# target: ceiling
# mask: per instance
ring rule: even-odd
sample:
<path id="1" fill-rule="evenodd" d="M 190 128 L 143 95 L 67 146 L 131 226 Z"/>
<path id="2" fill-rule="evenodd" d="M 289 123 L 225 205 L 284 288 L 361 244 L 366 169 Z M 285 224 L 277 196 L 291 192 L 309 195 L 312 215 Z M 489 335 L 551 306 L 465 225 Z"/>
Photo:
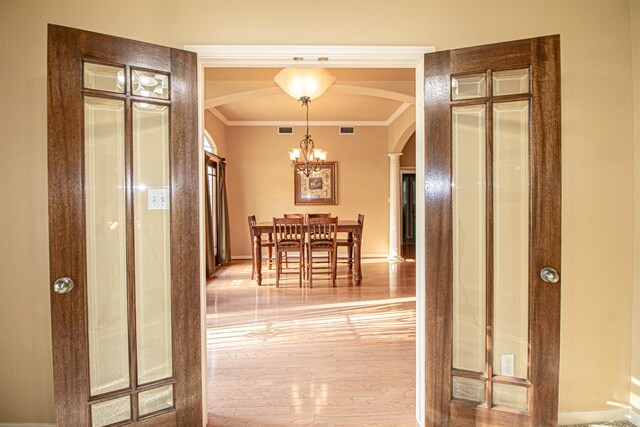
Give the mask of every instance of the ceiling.
<path id="1" fill-rule="evenodd" d="M 331 73 L 336 77 L 336 82 L 320 97 L 312 101 L 309 108 L 309 118 L 311 125 L 329 125 L 344 124 L 381 126 L 388 125 L 405 110 L 415 103 L 415 69 L 363 68 L 358 69 L 330 68 Z M 305 111 L 298 102 L 284 93 L 273 81 L 273 77 L 279 72 L 281 68 L 206 68 L 205 73 L 205 108 L 210 110 L 228 126 L 298 125 L 305 121 Z"/>

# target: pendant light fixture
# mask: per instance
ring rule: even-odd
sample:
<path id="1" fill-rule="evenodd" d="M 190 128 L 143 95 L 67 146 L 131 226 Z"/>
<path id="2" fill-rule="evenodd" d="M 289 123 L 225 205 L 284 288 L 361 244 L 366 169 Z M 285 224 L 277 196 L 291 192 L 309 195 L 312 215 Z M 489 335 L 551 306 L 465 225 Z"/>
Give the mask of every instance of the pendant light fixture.
<path id="1" fill-rule="evenodd" d="M 320 167 L 326 159 L 327 151 L 315 147 L 315 144 L 309 133 L 309 103 L 314 99 L 321 95 L 335 82 L 336 78 L 328 70 L 320 68 L 285 68 L 278 73 L 274 78 L 274 82 L 284 90 L 287 94 L 300 102 L 302 106 L 306 108 L 306 130 L 304 138 L 299 142 L 299 148 L 292 148 L 289 152 L 289 156 L 293 167 L 308 177 L 314 172 L 318 171 Z"/>

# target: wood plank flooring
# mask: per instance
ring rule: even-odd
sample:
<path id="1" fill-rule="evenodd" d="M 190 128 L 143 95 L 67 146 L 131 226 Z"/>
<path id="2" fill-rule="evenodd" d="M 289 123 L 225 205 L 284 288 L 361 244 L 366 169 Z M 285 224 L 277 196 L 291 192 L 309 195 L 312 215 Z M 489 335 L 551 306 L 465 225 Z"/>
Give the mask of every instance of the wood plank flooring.
<path id="1" fill-rule="evenodd" d="M 275 289 L 275 272 L 263 269 L 263 285 L 259 287 L 250 279 L 251 262 L 235 262 L 218 270 L 215 278 L 209 281 L 207 289 L 208 426 L 279 426 L 302 425 L 342 426 L 415 426 L 415 263 L 390 263 L 385 260 L 364 260 L 363 264 L 363 285 L 355 286 L 348 274 L 346 266 L 339 266 L 337 287 L 331 287 L 328 279 L 314 278 L 314 288 L 298 288 L 297 277 L 289 276 Z"/>

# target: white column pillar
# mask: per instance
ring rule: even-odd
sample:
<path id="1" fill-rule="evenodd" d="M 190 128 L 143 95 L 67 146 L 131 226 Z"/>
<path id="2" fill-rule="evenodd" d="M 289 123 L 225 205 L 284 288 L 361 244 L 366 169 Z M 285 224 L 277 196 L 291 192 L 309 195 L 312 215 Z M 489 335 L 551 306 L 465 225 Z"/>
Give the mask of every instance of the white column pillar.
<path id="1" fill-rule="evenodd" d="M 388 259 L 392 261 L 405 261 L 400 255 L 400 244 L 401 246 L 400 233 L 401 198 L 400 183 L 400 157 L 403 153 L 389 153 L 388 156 L 390 159 L 390 181 L 389 204 L 390 208 L 389 237 L 389 254 Z"/>

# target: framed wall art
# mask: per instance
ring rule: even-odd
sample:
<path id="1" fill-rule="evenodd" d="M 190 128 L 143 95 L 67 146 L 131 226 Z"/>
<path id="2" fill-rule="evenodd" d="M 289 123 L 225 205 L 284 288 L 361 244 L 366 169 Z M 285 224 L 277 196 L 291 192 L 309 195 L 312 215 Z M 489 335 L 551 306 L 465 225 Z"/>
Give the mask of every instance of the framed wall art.
<path id="1" fill-rule="evenodd" d="M 294 167 L 294 201 L 295 205 L 337 205 L 337 162 L 330 162 L 328 161 L 319 166 L 318 171 L 310 173 L 309 177 Z"/>

